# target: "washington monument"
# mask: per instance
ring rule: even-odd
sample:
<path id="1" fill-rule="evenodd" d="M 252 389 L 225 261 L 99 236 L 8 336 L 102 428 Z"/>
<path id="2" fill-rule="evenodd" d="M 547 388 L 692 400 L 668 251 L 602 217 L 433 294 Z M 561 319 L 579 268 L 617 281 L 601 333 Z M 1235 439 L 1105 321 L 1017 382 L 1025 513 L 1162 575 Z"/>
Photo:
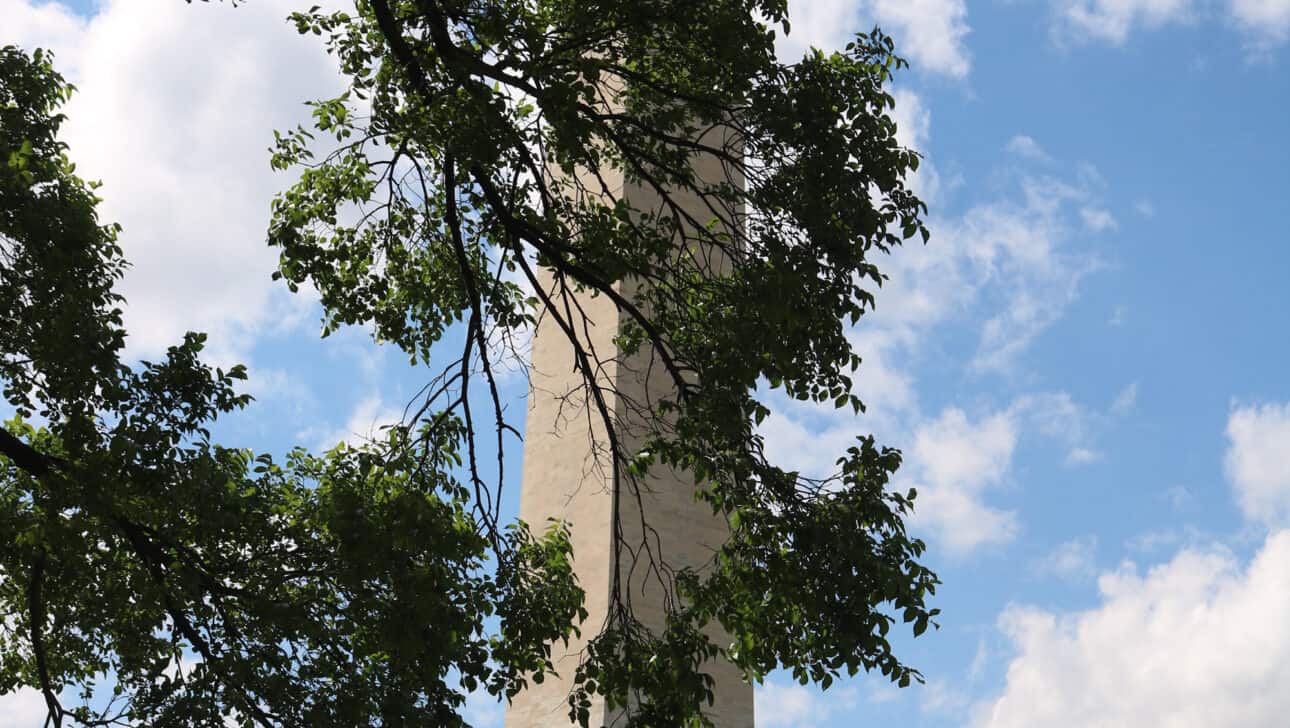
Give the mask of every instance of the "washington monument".
<path id="1" fill-rule="evenodd" d="M 608 296 L 578 292 L 578 347 L 595 368 L 599 403 L 575 362 L 578 353 L 567 332 L 546 314 L 539 320 L 533 340 L 520 513 L 521 518 L 537 529 L 552 517 L 571 523 L 574 563 L 589 614 L 582 626 L 582 638 L 554 645 L 552 658 L 559 675 L 530 686 L 514 698 L 506 714 L 506 728 L 545 728 L 570 725 L 567 699 L 584 648 L 605 622 L 615 594 L 627 595 L 634 617 L 653 631 L 661 631 L 671 593 L 665 570 L 687 568 L 703 571 L 730 533 L 728 523 L 695 497 L 695 481 L 684 473 L 655 465 L 630 493 L 614 475 L 625 467 L 609 445 L 607 427 L 598 412 L 608 412 L 621 452 L 636 453 L 656 413 L 656 401 L 671 395 L 675 386 L 648 344 L 632 356 L 620 356 L 614 344 L 626 316 Z M 739 211 L 714 210 L 692 191 L 668 192 L 668 205 L 656 189 L 626 177 L 620 169 L 600 169 L 596 185 L 643 215 L 678 217 L 677 255 L 699 256 L 708 274 L 719 275 L 726 263 L 697 241 L 693 222 L 710 223 L 710 232 L 739 224 Z M 704 710 L 718 728 L 753 728 L 753 688 L 731 664 L 716 660 L 703 668 L 714 678 L 714 704 Z M 699 185 L 744 184 L 738 173 L 715 157 L 696 154 L 690 161 Z M 624 715 L 598 702 L 592 704 L 591 727 L 623 725 Z M 701 143 L 730 146 L 727 129 L 715 126 L 698 136 Z M 631 298 L 636 284 L 627 279 L 615 287 L 624 297 Z M 716 644 L 723 645 L 719 627 L 709 631 Z"/>

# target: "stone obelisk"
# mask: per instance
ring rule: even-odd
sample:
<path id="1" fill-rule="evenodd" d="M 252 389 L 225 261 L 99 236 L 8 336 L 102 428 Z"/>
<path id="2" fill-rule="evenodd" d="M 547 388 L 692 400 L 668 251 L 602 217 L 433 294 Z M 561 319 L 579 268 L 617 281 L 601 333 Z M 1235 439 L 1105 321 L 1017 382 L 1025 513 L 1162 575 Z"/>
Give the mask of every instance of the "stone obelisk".
<path id="1" fill-rule="evenodd" d="M 614 508 L 618 508 L 621 538 L 631 549 L 646 543 L 657 552 L 653 556 L 675 568 L 687 567 L 702 570 L 730 534 L 727 522 L 694 497 L 695 482 L 685 474 L 657 466 L 633 493 L 616 493 L 605 427 L 575 365 L 574 348 L 564 330 L 548 313 L 540 318 L 533 337 L 520 515 L 536 531 L 552 516 L 570 522 L 576 572 L 590 613 L 582 628 L 583 638 L 552 646 L 558 676 L 532 685 L 514 698 L 506 713 L 505 728 L 553 728 L 570 725 L 566 700 L 587 639 L 596 635 L 606 620 L 616 565 L 613 546 Z M 655 352 L 646 347 L 632 357 L 618 357 L 613 343 L 624 317 L 608 296 L 578 292 L 575 328 L 582 347 L 593 352 L 604 403 L 628 452 L 634 452 L 649 424 L 642 421 L 657 399 L 671 394 L 673 386 Z M 713 705 L 706 711 L 718 728 L 753 728 L 753 688 L 731 664 L 715 661 L 704 668 L 715 680 Z M 617 564 L 636 619 L 657 632 L 664 623 L 666 593 L 657 573 L 641 557 L 625 556 Z M 613 194 L 642 212 L 665 210 L 658 192 L 626 178 L 620 170 L 606 169 L 600 172 Z M 742 184 L 741 176 L 713 156 L 696 155 L 693 162 L 696 177 L 704 182 Z M 737 224 L 735 215 L 717 215 L 692 192 L 680 192 L 671 197 L 699 222 L 717 218 L 717 226 Z M 600 704 L 592 704 L 591 727 L 620 725 L 623 717 Z M 727 131 L 719 127 L 699 140 L 722 145 Z M 698 251 L 703 246 L 678 239 L 678 250 Z M 618 292 L 631 296 L 631 283 L 624 283 Z"/>

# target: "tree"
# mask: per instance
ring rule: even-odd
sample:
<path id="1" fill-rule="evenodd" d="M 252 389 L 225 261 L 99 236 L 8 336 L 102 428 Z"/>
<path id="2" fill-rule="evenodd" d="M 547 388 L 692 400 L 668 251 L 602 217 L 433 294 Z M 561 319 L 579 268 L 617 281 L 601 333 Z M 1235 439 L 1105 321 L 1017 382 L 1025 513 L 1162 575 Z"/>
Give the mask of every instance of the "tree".
<path id="1" fill-rule="evenodd" d="M 481 535 L 467 509 L 467 493 L 454 475 L 462 432 L 452 423 L 392 429 L 383 443 L 360 449 L 339 447 L 319 457 L 295 450 L 284 463 L 210 443 L 207 427 L 214 418 L 249 403 L 232 388 L 244 370 L 214 371 L 199 361 L 204 336 L 191 333 L 159 363 L 144 363 L 134 371 L 119 360 L 125 334 L 112 285 L 124 269 L 115 226 L 97 224 L 93 186 L 78 179 L 57 136 L 60 106 L 72 90 L 51 67 L 48 55 L 5 47 L 0 54 L 0 229 L 0 368 L 7 398 L 19 411 L 0 433 L 0 694 L 27 685 L 43 691 L 52 724 L 243 725 L 269 726 L 458 725 L 462 697 L 448 679 L 500 693 L 514 688 L 523 672 L 542 673 L 548 642 L 566 635 L 581 609 L 581 595 L 569 569 L 567 536 L 558 526 L 535 539 L 522 527 Z M 61 695 L 78 689 L 80 706 L 64 707 Z M 496 634 L 483 628 L 491 614 L 502 619 Z M 38 429 L 25 420 L 35 413 L 49 424 Z"/>
<path id="2" fill-rule="evenodd" d="M 123 266 L 112 229 L 96 226 L 89 188 L 74 178 L 55 139 L 55 104 L 67 89 L 43 58 L 5 51 L 3 140 L 10 159 L 3 195 L 7 317 L 31 332 L 3 339 L 7 395 L 26 416 L 37 401 L 50 425 L 39 431 L 18 419 L 5 439 L 0 602 L 21 627 L 6 633 L 0 687 L 40 685 L 54 715 L 92 721 L 87 708 L 65 714 L 58 691 L 110 669 L 127 697 L 125 719 L 233 715 L 246 725 L 456 723 L 454 682 L 508 697 L 551 668 L 550 645 L 577 630 L 582 599 L 571 572 L 566 524 L 552 524 L 539 539 L 496 515 L 501 473 L 490 480 L 479 465 L 479 437 L 495 438 L 499 451 L 515 430 L 497 396 L 498 351 L 543 316 L 567 334 L 619 493 L 634 498 L 650 468 L 672 467 L 694 475 L 697 496 L 731 523 L 731 539 L 704 573 L 652 564 L 677 593 L 663 631 L 646 629 L 620 592 L 579 667 L 569 714 L 586 722 L 588 699 L 600 693 L 644 727 L 704 724 L 705 660 L 720 653 L 756 680 L 779 666 L 827 687 L 838 674 L 876 669 L 902 686 L 922 676 L 895 656 L 886 635 L 898 618 L 920 635 L 938 614 L 926 604 L 938 583 L 903 524 L 915 495 L 887 488 L 901 455 L 861 436 L 823 480 L 784 470 L 768 460 L 756 427 L 770 412 L 765 390 L 861 411 L 849 376 L 860 363 L 843 330 L 872 307 L 882 276 L 870 256 L 925 232 L 922 204 L 905 185 L 919 157 L 897 143 L 885 85 L 902 63 L 881 31 L 859 36 L 842 52 L 781 63 L 772 51 L 776 29 L 789 31 L 782 0 L 712 0 L 700 15 L 676 0 L 612 3 L 589 0 L 365 0 L 354 14 L 305 11 L 292 16 L 300 32 L 322 35 L 350 82 L 345 95 L 315 102 L 312 126 L 278 134 L 273 166 L 299 170 L 299 181 L 275 201 L 269 241 L 282 249 L 278 275 L 294 288 L 308 281 L 322 296 L 325 330 L 363 323 L 432 372 L 423 401 L 382 443 L 315 456 L 298 450 L 283 463 L 210 444 L 205 423 L 248 400 L 231 389 L 243 371 L 216 372 L 200 364 L 198 334 L 135 373 L 117 361 L 123 335 L 110 286 Z M 641 352 L 659 359 L 672 393 L 649 404 L 645 438 L 620 438 L 599 368 L 606 358 Z M 606 296 L 625 319 L 613 353 L 592 350 L 579 335 L 584 295 Z M 102 341 L 89 357 L 39 325 L 59 305 Z M 658 210 L 633 209 L 594 175 L 609 168 L 658 193 Z M 36 230 L 20 213 L 39 203 L 78 225 Z M 696 159 L 715 159 L 741 179 L 712 182 L 693 173 Z M 37 177 L 21 176 L 26 140 L 49 165 Z M 702 628 L 717 622 L 733 642 L 714 645 Z M 697 219 L 678 199 L 699 199 L 713 214 Z M 59 185 L 84 191 L 79 198 L 45 198 Z M 41 250 L 80 250 L 70 262 Z M 194 652 L 196 665 L 174 672 Z"/>

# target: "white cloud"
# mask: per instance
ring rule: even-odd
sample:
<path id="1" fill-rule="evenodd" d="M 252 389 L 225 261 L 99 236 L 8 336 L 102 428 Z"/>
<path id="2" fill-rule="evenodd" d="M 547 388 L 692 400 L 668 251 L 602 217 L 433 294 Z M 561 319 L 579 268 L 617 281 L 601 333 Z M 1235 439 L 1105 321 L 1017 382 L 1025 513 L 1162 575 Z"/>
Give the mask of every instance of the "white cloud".
<path id="1" fill-rule="evenodd" d="M 1138 384 L 1136 381 L 1126 386 L 1117 394 L 1112 402 L 1110 410 L 1112 415 L 1122 416 L 1132 411 L 1135 407 L 1137 402 L 1138 388 Z"/>
<path id="2" fill-rule="evenodd" d="M 1290 0 L 1115 0 L 1052 0 L 1054 18 L 1052 30 L 1054 38 L 1060 43 L 1104 42 L 1113 45 L 1123 45 L 1132 34 L 1140 30 L 1152 30 L 1172 25 L 1185 25 L 1205 21 L 1222 21 L 1234 27 L 1245 36 L 1247 48 L 1256 56 L 1290 39 Z"/>
<path id="3" fill-rule="evenodd" d="M 1079 210 L 1080 216 L 1087 228 L 1095 232 L 1102 232 L 1115 229 L 1117 226 L 1117 222 L 1111 212 L 1105 209 L 1097 207 L 1084 207 Z"/>
<path id="4" fill-rule="evenodd" d="M 1290 624 L 1283 616 L 1290 611 L 1290 530 L 1272 534 L 1248 566 L 1242 566 L 1227 550 L 1216 546 L 1181 551 L 1170 561 L 1141 574 L 1131 563 L 1099 578 L 1100 605 L 1086 611 L 1059 613 L 1028 606 L 1011 606 L 999 617 L 999 626 L 1017 649 L 1000 696 L 978 707 L 976 728 L 1005 728 L 1042 725 L 1115 726 L 1158 725 L 1174 728 L 1282 725 L 1290 707 L 1290 692 L 1281 688 L 1290 683 Z"/>
<path id="5" fill-rule="evenodd" d="M 1089 189 L 1048 177 L 1023 177 L 1020 199 L 1004 198 L 972 207 L 960 217 L 931 220 L 932 239 L 928 245 L 908 244 L 877 263 L 890 278 L 877 294 L 877 311 L 863 319 L 856 332 L 882 331 L 889 361 L 901 350 L 917 350 L 935 326 L 957 319 L 980 327 L 979 348 L 972 367 L 979 371 L 1007 371 L 1036 337 L 1054 323 L 1075 297 L 1081 279 L 1097 267 L 1096 260 L 1086 253 L 1072 252 L 1072 231 L 1080 228 L 1075 207 L 1094 196 Z M 915 133 L 926 135 L 914 124 Z"/>
<path id="6" fill-rule="evenodd" d="M 902 697 L 902 689 L 893 683 L 877 680 L 872 680 L 866 692 L 866 701 L 871 704 L 878 705 L 892 702 Z"/>
<path id="7" fill-rule="evenodd" d="M 939 543 L 949 552 L 960 555 L 978 547 L 1010 541 L 1018 529 L 1015 513 L 990 507 L 982 500 L 985 491 L 1002 483 L 1009 468 L 1018 437 L 1015 417 L 1011 412 L 998 413 L 973 421 L 960 409 L 948 408 L 936 419 L 920 426 L 915 433 L 905 472 L 898 487 L 917 487 L 918 494 L 913 522 L 919 528 L 931 529 Z"/>
<path id="8" fill-rule="evenodd" d="M 1096 265 L 1089 255 L 1070 252 L 1072 231 L 1082 228 L 1077 211 L 1091 202 L 1096 175 L 1085 171 L 1074 184 L 1049 177 L 1022 177 L 1020 200 L 1005 199 L 973 207 L 961 217 L 932 223 L 933 237 L 929 246 L 910 244 L 877 262 L 889 279 L 877 294 L 877 308 L 848 333 L 852 346 L 863 358 L 854 389 L 869 407 L 864 417 L 776 397 L 769 402 L 775 414 L 761 426 L 771 460 L 814 477 L 832 473 L 835 460 L 860 432 L 879 431 L 886 443 L 901 447 L 906 456 L 894 487 L 916 486 L 920 492 L 915 511 L 915 529 L 956 555 L 1014 539 L 1019 527 L 1015 513 L 988 503 L 991 492 L 1006 483 L 1019 432 L 1027 429 L 1064 446 L 1067 464 L 1080 465 L 1102 458 L 1087 436 L 1089 413 L 1063 392 L 1017 396 L 1004 410 L 987 406 L 971 415 L 955 406 L 923 414 L 913 364 L 923 357 L 946 356 L 932 345 L 935 329 L 951 321 L 981 330 L 972 368 L 978 372 L 1010 369 L 1032 340 L 1054 323 L 1074 298 L 1080 279 Z M 926 142 L 931 122 L 916 101 L 904 100 L 908 120 L 900 125 L 914 142 Z"/>
<path id="9" fill-rule="evenodd" d="M 913 433 L 911 446 L 904 448 L 906 459 L 897 481 L 896 488 L 916 487 L 919 493 L 912 522 L 920 529 L 926 529 L 937 544 L 958 557 L 981 547 L 1006 543 L 1014 539 L 1020 527 L 1015 512 L 988 504 L 988 494 L 1010 483 L 1013 457 L 1024 432 L 1052 440 L 1066 448 L 1066 464 L 1079 465 L 1100 460 L 1102 455 L 1089 445 L 1089 413 L 1064 392 L 1021 395 L 1005 409 L 971 419 L 961 408 L 945 408 L 936 419 L 921 422 Z"/>
<path id="10" fill-rule="evenodd" d="M 319 402 L 317 396 L 300 377 L 285 369 L 269 367 L 258 367 L 248 372 L 248 378 L 242 390 L 251 395 L 259 402 L 271 401 L 297 416 L 303 415 L 307 410 L 317 407 Z"/>
<path id="11" fill-rule="evenodd" d="M 930 679 L 921 689 L 921 701 L 920 708 L 924 713 L 937 714 L 947 717 L 959 716 L 971 705 L 971 698 L 968 690 L 960 682 L 944 679 Z"/>
<path id="12" fill-rule="evenodd" d="M 1192 16 L 1195 6 L 1194 0 L 1055 0 L 1054 5 L 1057 16 L 1055 31 L 1060 39 L 1081 42 L 1093 40 L 1106 42 L 1115 45 L 1123 45 L 1131 32 L 1139 27 L 1151 29 L 1170 24 L 1185 22 Z"/>
<path id="13" fill-rule="evenodd" d="M 258 334 L 299 318 L 303 302 L 269 280 L 278 253 L 264 245 L 269 199 L 288 179 L 270 173 L 267 152 L 274 128 L 287 128 L 308 117 L 302 101 L 339 91 L 339 75 L 316 37 L 299 37 L 284 18 L 297 4 L 288 0 L 259 0 L 234 9 L 224 4 L 106 0 L 88 22 L 74 17 L 61 4 L 0 0 L 0 42 L 53 46 L 66 76 L 80 89 L 68 106 L 64 137 L 82 175 L 103 181 L 101 217 L 124 225 L 121 241 L 132 267 L 119 289 L 128 299 L 126 319 L 132 353 L 151 357 L 178 341 L 186 329 L 209 331 L 213 360 L 241 358 Z"/>
<path id="14" fill-rule="evenodd" d="M 1096 422 L 1098 416 L 1089 412 L 1087 408 L 1079 404 L 1065 391 L 1024 395 L 1016 399 L 1010 408 L 1011 412 L 1023 419 L 1025 429 L 1052 439 L 1066 449 L 1064 464 L 1074 466 L 1089 464 L 1100 461 L 1103 455 L 1091 445 L 1090 424 Z"/>
<path id="15" fill-rule="evenodd" d="M 1081 447 L 1076 447 L 1069 451 L 1065 459 L 1065 464 L 1075 466 L 1084 465 L 1102 461 L 1102 454 L 1092 449 Z"/>
<path id="16" fill-rule="evenodd" d="M 930 112 L 919 94 L 904 88 L 896 88 L 892 93 L 896 103 L 891 115 L 897 126 L 896 138 L 901 145 L 922 151 L 928 144 L 930 137 Z"/>
<path id="17" fill-rule="evenodd" d="M 1060 318 L 1069 304 L 1075 299 L 1082 278 L 1097 268 L 1097 260 L 1088 255 L 1065 253 L 1074 227 L 1072 206 L 1086 200 L 1092 192 L 1047 176 L 1022 180 L 1023 202 L 1002 201 L 973 208 L 957 226 L 950 228 L 949 234 L 962 240 L 969 274 L 974 278 L 972 294 L 982 290 L 1006 301 L 1006 307 L 984 321 L 979 350 L 973 365 L 978 370 L 1008 371 L 1018 356 L 1040 334 Z"/>
<path id="18" fill-rule="evenodd" d="M 312 441 L 316 450 L 328 450 L 343 441 L 351 445 L 359 445 L 372 440 L 380 440 L 383 436 L 383 430 L 389 426 L 402 422 L 403 410 L 387 405 L 380 396 L 374 395 L 362 399 L 356 406 L 343 427 L 330 431 L 308 430 L 295 434 L 298 441 Z"/>
<path id="19" fill-rule="evenodd" d="M 34 688 L 20 688 L 11 693 L 0 695 L 0 728 L 27 728 L 43 725 L 47 714 L 47 708 L 42 694 Z"/>
<path id="20" fill-rule="evenodd" d="M 1283 42 L 1290 36 L 1290 0 L 1231 0 L 1230 9 L 1232 17 L 1239 26 L 1252 36 L 1256 47 L 1264 47 Z"/>
<path id="21" fill-rule="evenodd" d="M 816 47 L 827 52 L 841 49 L 854 35 L 861 26 L 860 5 L 856 0 L 789 0 L 789 16 L 791 31 L 787 36 L 777 30 L 776 49 L 778 57 L 787 63 L 798 60 L 809 47 Z"/>
<path id="22" fill-rule="evenodd" d="M 1290 403 L 1280 404 L 1271 403 L 1237 408 L 1230 413 L 1226 433 L 1229 443 L 1225 459 L 1226 473 L 1234 489 L 1238 504 L 1247 519 L 1269 525 L 1284 525 L 1290 517 Z"/>
<path id="23" fill-rule="evenodd" d="M 1098 547 L 1098 540 L 1095 534 L 1063 542 L 1035 563 L 1035 570 L 1042 574 L 1051 575 L 1067 581 L 1083 580 L 1092 577 L 1096 572 L 1096 558 Z"/>
<path id="24" fill-rule="evenodd" d="M 59 2 L 39 2 L 34 4 L 26 0 L 0 0 L 0 17 L 5 17 L 5 27 L 0 33 L 0 44 L 14 43 L 29 51 L 39 47 L 56 50 L 56 68 L 66 76 L 80 66 L 80 41 L 89 22 Z"/>
<path id="25" fill-rule="evenodd" d="M 977 645 L 973 658 L 968 667 L 966 675 L 968 682 L 975 682 L 983 676 L 985 670 L 991 659 L 991 650 L 986 640 L 983 636 L 978 636 Z"/>
<path id="26" fill-rule="evenodd" d="M 964 42 L 970 30 L 967 21 L 967 8 L 964 0 L 790 0 L 789 15 L 792 31 L 788 36 L 778 35 L 776 47 L 778 56 L 785 61 L 797 60 L 811 45 L 827 52 L 841 49 L 858 32 L 877 24 L 894 39 L 897 54 L 908 59 L 916 70 L 963 79 L 970 72 L 971 62 Z"/>
<path id="27" fill-rule="evenodd" d="M 902 88 L 896 88 L 891 92 L 896 104 L 890 113 L 897 126 L 896 138 L 901 145 L 919 152 L 925 156 L 918 169 L 909 180 L 909 187 L 925 202 L 934 207 L 940 200 L 940 177 L 933 162 L 927 156 L 929 148 L 931 119 L 930 111 L 920 95 L 915 92 Z"/>
<path id="28" fill-rule="evenodd" d="M 472 728 L 499 728 L 503 725 L 505 708 L 499 700 L 481 689 L 467 694 L 462 716 Z"/>
<path id="29" fill-rule="evenodd" d="M 857 694 L 854 688 L 848 687 L 822 691 L 813 686 L 805 686 L 769 680 L 755 688 L 755 704 L 756 728 L 805 728 L 819 725 L 833 716 L 852 712 L 857 706 Z"/>
<path id="30" fill-rule="evenodd" d="M 848 416 L 837 417 L 836 412 L 823 406 L 797 402 L 786 397 L 775 395 L 771 399 L 772 414 L 757 429 L 764 439 L 767 457 L 782 469 L 798 471 L 806 477 L 823 478 L 837 471 L 835 462 L 855 440 L 861 426 Z"/>
<path id="31" fill-rule="evenodd" d="M 923 488 L 920 492 L 914 517 L 911 522 L 921 528 L 930 528 L 937 543 L 951 556 L 961 557 L 979 548 L 1007 543 L 1015 539 L 1020 526 L 1015 511 L 994 508 L 983 502 L 977 492 L 967 486 Z"/>
<path id="32" fill-rule="evenodd" d="M 928 245 L 909 243 L 877 263 L 890 278 L 878 294 L 877 311 L 863 319 L 857 331 L 885 330 L 884 342 L 891 347 L 890 359 L 902 348 L 914 351 L 935 326 L 954 319 L 969 319 L 981 328 L 980 348 L 972 366 L 978 370 L 1008 370 L 1033 339 L 1055 322 L 1074 298 L 1083 277 L 1098 267 L 1092 255 L 1074 250 L 1077 232 L 1085 226 L 1078 211 L 1095 205 L 1101 183 L 1094 169 L 1080 169 L 1071 183 L 1050 175 L 1032 176 L 1010 163 L 1003 172 L 1019 180 L 1018 193 L 971 207 L 959 217 L 929 219 L 932 237 Z M 924 148 L 930 135 L 930 118 L 917 95 L 897 95 L 897 118 L 913 145 Z M 1026 161 L 1043 150 L 1030 138 L 1010 143 Z M 934 170 L 925 178 L 916 179 L 921 194 L 936 196 L 938 183 Z"/>
<path id="33" fill-rule="evenodd" d="M 1183 547 L 1195 549 L 1203 549 L 1215 542 L 1214 536 L 1192 525 L 1186 525 L 1181 528 L 1172 528 L 1148 531 L 1137 535 L 1125 542 L 1125 548 L 1130 551 L 1148 555 L 1161 553 L 1168 549 L 1176 551 Z M 1166 498 L 1171 494 L 1166 493 Z"/>
<path id="34" fill-rule="evenodd" d="M 874 420 L 876 425 L 894 425 L 897 415 L 915 410 L 917 403 L 917 394 L 913 377 L 901 361 L 901 351 L 910 341 L 899 332 L 875 327 L 867 328 L 862 326 L 849 332 L 848 338 L 855 351 L 859 352 L 863 359 L 856 378 L 856 390 L 866 404 L 868 418 Z"/>
<path id="35" fill-rule="evenodd" d="M 1051 161 L 1051 157 L 1043 149 L 1032 137 L 1025 135 L 1016 135 L 1008 143 L 1005 148 L 1009 152 L 1023 158 L 1035 161 Z"/>
<path id="36" fill-rule="evenodd" d="M 1079 405 L 1066 391 L 1025 395 L 1018 398 L 1010 408 L 1014 412 L 1023 415 L 1027 418 L 1027 427 L 1032 428 L 1039 433 L 1059 441 L 1073 448 L 1086 442 L 1088 414 L 1083 406 Z"/>
<path id="37" fill-rule="evenodd" d="M 878 25 L 891 34 L 896 43 L 897 53 L 909 59 L 915 69 L 960 78 L 967 76 L 971 65 L 964 39 L 971 30 L 966 22 L 967 10 L 965 0 L 872 0 L 870 10 Z"/>
<path id="38" fill-rule="evenodd" d="M 911 454 L 922 463 L 923 476 L 931 486 L 944 487 L 959 484 L 982 485 L 999 481 L 1007 467 L 1017 440 L 1016 426 L 1011 417 L 1002 413 L 993 415 L 977 422 L 970 422 L 962 410 L 950 408 L 934 421 L 919 427 Z"/>
<path id="39" fill-rule="evenodd" d="M 1196 498 L 1189 489 L 1181 485 L 1173 485 L 1165 493 L 1165 498 L 1174 509 L 1181 509 L 1191 504 Z"/>

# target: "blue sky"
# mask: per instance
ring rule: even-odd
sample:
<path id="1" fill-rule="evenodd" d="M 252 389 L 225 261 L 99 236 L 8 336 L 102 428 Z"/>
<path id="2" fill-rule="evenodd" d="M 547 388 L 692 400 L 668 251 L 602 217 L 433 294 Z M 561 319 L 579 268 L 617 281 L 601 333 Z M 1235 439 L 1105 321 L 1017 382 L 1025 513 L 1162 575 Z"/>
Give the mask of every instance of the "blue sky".
<path id="1" fill-rule="evenodd" d="M 878 312 L 852 332 L 865 363 L 857 387 L 871 411 L 859 419 L 785 402 L 764 428 L 772 453 L 805 470 L 824 470 L 852 435 L 871 431 L 908 455 L 899 483 L 920 488 L 920 511 L 911 526 L 932 546 L 927 557 L 943 578 L 942 629 L 900 646 L 929 682 L 901 692 L 864 676 L 821 693 L 775 676 L 758 690 L 758 726 L 977 726 L 1282 725 L 1290 702 L 1290 351 L 1285 314 L 1290 311 L 1290 0 L 816 0 L 793 3 L 794 31 L 780 50 L 840 46 L 854 32 L 882 24 L 914 67 L 897 79 L 898 120 L 906 140 L 927 155 L 916 184 L 931 206 L 932 241 L 879 262 L 892 279 L 878 296 Z M 335 91 L 340 81 L 312 39 L 298 39 L 281 21 L 290 2 L 254 0 L 239 8 L 119 0 L 69 3 L 0 0 L 0 43 L 51 46 L 80 92 L 68 109 L 67 139 L 84 174 L 105 181 L 103 215 L 125 225 L 123 244 L 135 266 L 124 284 L 133 354 L 153 356 L 189 328 L 210 331 L 216 361 L 248 363 L 259 404 L 222 427 L 224 440 L 272 450 L 360 435 L 395 417 L 425 375 L 352 330 L 319 342 L 315 308 L 269 283 L 275 255 L 262 245 L 269 196 L 289 181 L 268 171 L 270 132 L 304 118 L 299 101 Z M 37 697 L 0 697 L 0 725 L 28 726 Z M 481 726 L 500 725 L 500 710 L 476 700 L 471 713 Z M 509 397 L 522 408 L 523 380 L 514 376 Z"/>

